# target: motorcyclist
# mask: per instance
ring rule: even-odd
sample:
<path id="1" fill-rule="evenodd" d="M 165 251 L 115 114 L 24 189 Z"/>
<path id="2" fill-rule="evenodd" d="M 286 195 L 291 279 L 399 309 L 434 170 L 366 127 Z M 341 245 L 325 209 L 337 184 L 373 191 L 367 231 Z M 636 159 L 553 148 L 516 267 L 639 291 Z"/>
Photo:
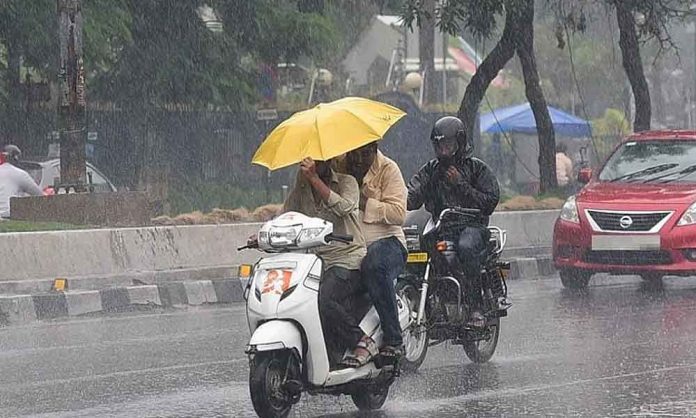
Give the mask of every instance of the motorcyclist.
<path id="1" fill-rule="evenodd" d="M 39 196 L 43 195 L 41 188 L 37 185 L 28 173 L 11 164 L 17 162 L 21 153 L 18 147 L 9 144 L 0 155 L 0 218 L 10 218 L 10 198 L 26 195 Z"/>
<path id="2" fill-rule="evenodd" d="M 480 210 L 480 217 L 457 231 L 453 231 L 453 240 L 457 243 L 458 266 L 450 265 L 453 270 L 461 272 L 463 284 L 470 313 L 468 322 L 470 326 L 484 326 L 485 322 L 481 310 L 482 303 L 481 284 L 481 269 L 487 255 L 487 247 L 490 236 L 487 226 L 491 215 L 499 202 L 500 195 L 498 181 L 490 168 L 481 160 L 473 157 L 473 149 L 466 136 L 464 125 L 459 118 L 448 116 L 440 119 L 434 124 L 430 139 L 437 157 L 421 167 L 408 183 L 407 210 L 417 210 L 424 204 L 427 211 L 436 219 L 445 208 L 460 207 Z"/>

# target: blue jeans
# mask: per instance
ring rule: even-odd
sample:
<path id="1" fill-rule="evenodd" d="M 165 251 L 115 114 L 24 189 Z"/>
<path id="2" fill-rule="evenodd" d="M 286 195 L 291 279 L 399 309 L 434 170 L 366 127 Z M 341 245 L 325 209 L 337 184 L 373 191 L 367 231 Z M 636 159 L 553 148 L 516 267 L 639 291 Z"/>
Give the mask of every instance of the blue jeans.
<path id="1" fill-rule="evenodd" d="M 485 227 L 473 226 L 467 226 L 461 232 L 458 241 L 457 251 L 460 265 L 464 275 L 463 282 L 467 303 L 471 309 L 477 310 L 480 309 L 483 302 L 482 295 L 481 270 L 488 256 L 488 243 L 491 235 L 489 230 Z"/>
<path id="2" fill-rule="evenodd" d="M 405 267 L 407 254 L 406 249 L 396 237 L 387 237 L 374 242 L 368 246 L 367 253 L 362 262 L 361 269 L 361 275 L 371 299 L 380 318 L 381 327 L 384 334 L 383 345 L 399 346 L 403 344 L 398 316 L 398 311 L 396 302 L 395 281 Z"/>

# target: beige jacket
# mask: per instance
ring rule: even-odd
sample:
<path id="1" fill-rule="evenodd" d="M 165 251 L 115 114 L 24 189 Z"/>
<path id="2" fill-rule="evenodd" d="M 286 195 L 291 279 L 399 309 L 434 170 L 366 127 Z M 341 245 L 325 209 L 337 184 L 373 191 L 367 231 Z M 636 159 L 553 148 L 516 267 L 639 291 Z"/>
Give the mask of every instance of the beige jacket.
<path id="1" fill-rule="evenodd" d="M 366 199 L 365 209 L 361 214 L 361 226 L 367 245 L 380 239 L 394 236 L 406 247 L 405 237 L 402 228 L 406 213 L 406 207 L 407 191 L 401 171 L 396 163 L 378 151 L 376 159 L 365 176 L 361 189 L 361 193 Z"/>

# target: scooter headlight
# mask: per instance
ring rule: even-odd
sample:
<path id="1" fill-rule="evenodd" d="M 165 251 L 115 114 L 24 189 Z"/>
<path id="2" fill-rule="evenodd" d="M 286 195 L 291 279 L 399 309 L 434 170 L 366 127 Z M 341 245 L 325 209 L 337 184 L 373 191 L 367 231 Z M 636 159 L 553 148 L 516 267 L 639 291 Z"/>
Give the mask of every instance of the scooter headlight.
<path id="1" fill-rule="evenodd" d="M 298 244 L 306 241 L 310 241 L 320 236 L 325 228 L 321 227 L 319 228 L 307 228 L 302 230 L 297 238 L 297 242 Z"/>
<path id="2" fill-rule="evenodd" d="M 576 196 L 570 196 L 562 207 L 560 215 L 560 219 L 570 222 L 579 223 L 579 218 L 576 201 Z"/>
<path id="3" fill-rule="evenodd" d="M 298 236 L 302 229 L 301 225 L 294 225 L 290 226 L 277 226 L 270 229 L 268 233 L 269 242 L 271 246 L 276 247 L 290 246 L 296 244 Z"/>

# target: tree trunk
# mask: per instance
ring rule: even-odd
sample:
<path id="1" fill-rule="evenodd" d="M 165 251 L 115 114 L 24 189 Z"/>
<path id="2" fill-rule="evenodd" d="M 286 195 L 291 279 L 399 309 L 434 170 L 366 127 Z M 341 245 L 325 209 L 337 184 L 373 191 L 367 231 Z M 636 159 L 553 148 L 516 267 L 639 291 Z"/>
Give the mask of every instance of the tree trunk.
<path id="1" fill-rule="evenodd" d="M 16 44 L 16 37 L 12 37 L 15 41 L 9 41 L 7 45 L 7 83 L 8 91 L 7 114 L 8 118 L 7 123 L 8 135 L 7 142 L 15 144 L 21 147 L 24 145 L 20 139 L 20 130 L 21 112 L 23 100 L 20 80 L 21 52 L 20 46 Z"/>
<path id="2" fill-rule="evenodd" d="M 78 192 L 86 191 L 86 158 L 85 151 L 86 131 L 85 114 L 86 108 L 85 87 L 85 71 L 83 59 L 83 25 L 80 0 L 58 0 L 57 4 L 58 18 L 58 35 L 60 51 L 59 76 L 60 88 L 58 112 L 61 135 L 60 162 L 60 182 L 66 189 L 71 188 Z"/>
<path id="3" fill-rule="evenodd" d="M 534 53 L 534 0 L 523 0 L 522 6 L 521 17 L 517 40 L 517 52 L 522 66 L 526 96 L 531 106 L 536 122 L 539 145 L 539 155 L 538 159 L 540 179 L 540 193 L 545 193 L 557 187 L 555 155 L 555 135 L 552 122 L 541 86 Z"/>
<path id="4" fill-rule="evenodd" d="M 634 131 L 638 132 L 650 129 L 651 117 L 651 102 L 649 90 L 644 71 L 640 53 L 640 49 L 635 20 L 631 10 L 624 0 L 614 0 L 615 4 L 620 35 L 619 44 L 621 50 L 623 66 L 632 88 L 635 104 L 635 108 Z"/>
<path id="5" fill-rule="evenodd" d="M 428 16 L 421 23 L 419 30 L 419 40 L 418 38 L 420 71 L 425 74 L 424 84 L 423 88 L 425 89 L 424 99 L 425 103 L 430 104 L 437 102 L 437 97 L 435 89 L 436 78 L 434 61 L 435 53 L 435 0 L 424 0 L 423 5 L 423 10 Z"/>
<path id="6" fill-rule="evenodd" d="M 652 86 L 653 90 L 652 97 L 654 98 L 655 112 L 655 119 L 658 124 L 664 126 L 666 120 L 665 107 L 665 103 L 662 78 L 663 74 L 663 67 L 661 58 L 658 57 L 652 67 Z"/>
<path id="7" fill-rule="evenodd" d="M 474 131 L 479 107 L 490 84 L 515 54 L 515 41 L 517 22 L 519 15 L 515 13 L 516 8 L 506 7 L 506 18 L 502 36 L 494 48 L 485 58 L 468 84 L 458 112 L 458 116 L 464 124 L 468 141 L 472 141 L 474 137 Z"/>

